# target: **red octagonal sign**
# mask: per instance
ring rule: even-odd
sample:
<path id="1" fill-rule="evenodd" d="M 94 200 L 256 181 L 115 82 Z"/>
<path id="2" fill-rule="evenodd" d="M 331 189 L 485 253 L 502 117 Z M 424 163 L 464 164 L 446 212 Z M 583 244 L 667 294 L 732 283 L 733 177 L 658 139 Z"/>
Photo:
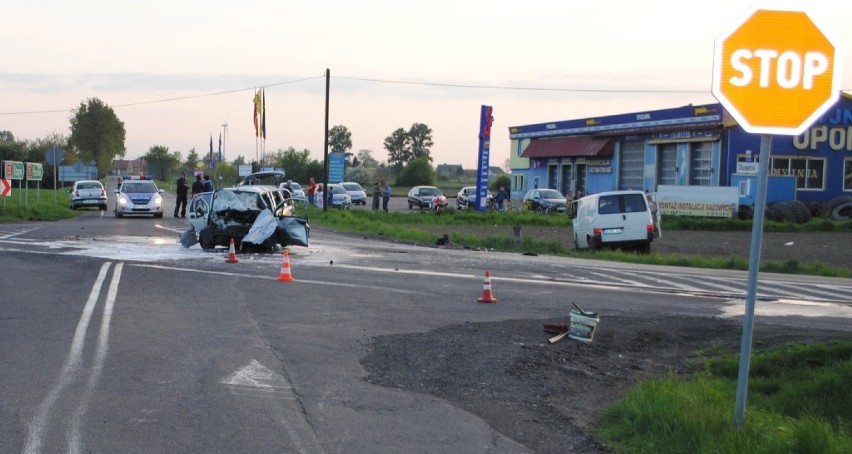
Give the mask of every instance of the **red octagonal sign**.
<path id="1" fill-rule="evenodd" d="M 748 133 L 795 135 L 800 134 L 837 101 L 840 91 L 841 69 L 838 46 L 825 36 L 804 12 L 788 11 L 754 10 L 720 36 L 715 44 L 712 93 Z"/>

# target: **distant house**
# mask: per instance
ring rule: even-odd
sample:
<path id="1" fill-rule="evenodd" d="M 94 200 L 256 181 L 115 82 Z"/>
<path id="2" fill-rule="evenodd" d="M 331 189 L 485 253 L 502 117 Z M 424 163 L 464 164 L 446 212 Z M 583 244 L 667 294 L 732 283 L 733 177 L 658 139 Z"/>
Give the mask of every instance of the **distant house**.
<path id="1" fill-rule="evenodd" d="M 503 169 L 498 166 L 490 166 L 489 169 L 489 174 L 492 176 L 500 176 L 505 174 L 506 173 Z"/>
<path id="2" fill-rule="evenodd" d="M 440 175 L 453 176 L 461 174 L 463 171 L 463 167 L 459 164 L 448 164 L 444 163 L 446 164 L 441 164 L 437 165 L 436 169 L 436 173 Z"/>
<path id="3" fill-rule="evenodd" d="M 134 160 L 114 160 L 112 164 L 112 173 L 116 175 L 143 175 L 147 173 L 147 161 L 143 158 L 139 158 Z"/>

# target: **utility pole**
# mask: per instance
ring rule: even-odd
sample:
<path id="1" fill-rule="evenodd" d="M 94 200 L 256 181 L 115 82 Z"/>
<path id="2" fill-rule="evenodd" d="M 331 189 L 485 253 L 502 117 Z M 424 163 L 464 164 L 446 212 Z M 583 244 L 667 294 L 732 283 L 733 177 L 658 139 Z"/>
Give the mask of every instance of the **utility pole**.
<path id="1" fill-rule="evenodd" d="M 227 131 L 228 126 L 227 119 L 225 123 L 221 125 L 223 127 L 222 146 L 222 157 L 226 156 Z"/>

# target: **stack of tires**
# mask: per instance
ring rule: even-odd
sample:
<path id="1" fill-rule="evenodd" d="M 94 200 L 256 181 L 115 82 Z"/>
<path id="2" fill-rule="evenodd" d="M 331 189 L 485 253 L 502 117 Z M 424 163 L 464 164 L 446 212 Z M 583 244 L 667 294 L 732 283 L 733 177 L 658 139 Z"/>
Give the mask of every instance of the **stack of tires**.
<path id="1" fill-rule="evenodd" d="M 790 201 L 776 202 L 769 206 L 766 211 L 766 218 L 776 222 L 786 222 L 802 224 L 810 221 L 812 217 L 811 212 L 807 205 L 799 200 Z"/>
<path id="2" fill-rule="evenodd" d="M 852 196 L 842 195 L 844 196 L 838 196 L 834 198 L 828 203 L 827 210 L 827 215 L 831 218 L 837 220 L 848 220 L 852 219 Z"/>
<path id="3" fill-rule="evenodd" d="M 821 202 L 783 201 L 768 205 L 765 211 L 765 218 L 777 222 L 786 222 L 802 224 L 808 222 L 813 218 L 826 216 L 835 220 L 852 220 L 852 196 L 837 196 L 827 203 Z M 743 205 L 738 208 L 738 218 L 746 220 L 753 218 L 753 207 Z"/>

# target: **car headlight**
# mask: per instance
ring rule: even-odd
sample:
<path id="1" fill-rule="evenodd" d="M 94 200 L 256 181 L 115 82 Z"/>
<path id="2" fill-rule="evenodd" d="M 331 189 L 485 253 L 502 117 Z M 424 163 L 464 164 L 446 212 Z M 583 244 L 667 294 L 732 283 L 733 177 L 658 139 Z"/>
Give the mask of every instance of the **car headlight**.
<path id="1" fill-rule="evenodd" d="M 153 203 L 154 205 L 159 206 L 161 205 L 163 200 L 161 195 L 160 194 L 156 194 L 153 199 Z"/>
<path id="2" fill-rule="evenodd" d="M 119 195 L 118 200 L 117 200 L 119 205 L 125 205 L 129 203 L 129 202 L 128 198 L 124 195 Z"/>

